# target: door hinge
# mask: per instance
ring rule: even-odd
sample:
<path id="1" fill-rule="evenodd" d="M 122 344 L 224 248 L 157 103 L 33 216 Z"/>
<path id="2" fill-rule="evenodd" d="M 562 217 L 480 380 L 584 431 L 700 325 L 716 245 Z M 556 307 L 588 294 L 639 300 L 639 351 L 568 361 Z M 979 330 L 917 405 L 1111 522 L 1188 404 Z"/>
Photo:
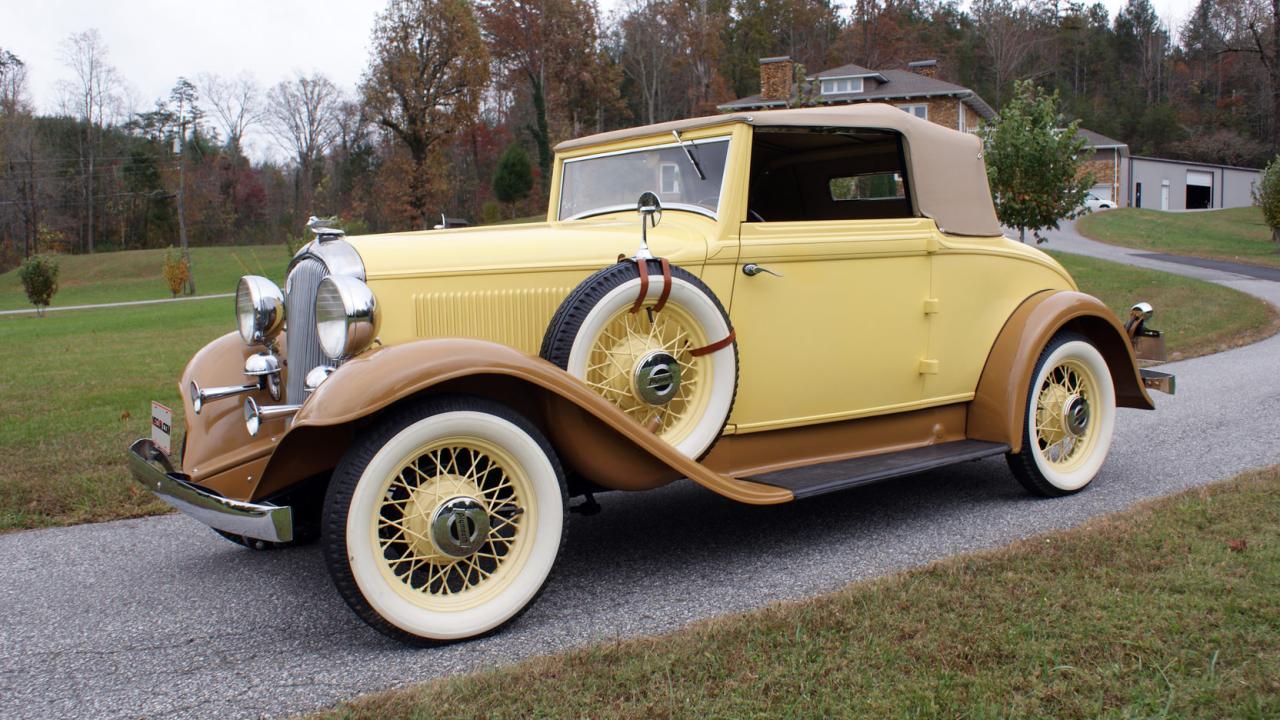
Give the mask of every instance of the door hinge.
<path id="1" fill-rule="evenodd" d="M 919 365 L 919 373 L 929 375 L 938 374 L 939 370 L 939 361 L 935 359 L 921 359 Z"/>
<path id="2" fill-rule="evenodd" d="M 924 300 L 924 314 L 928 315 L 932 314 L 936 314 L 939 312 L 940 302 L 937 298 L 928 298 Z"/>

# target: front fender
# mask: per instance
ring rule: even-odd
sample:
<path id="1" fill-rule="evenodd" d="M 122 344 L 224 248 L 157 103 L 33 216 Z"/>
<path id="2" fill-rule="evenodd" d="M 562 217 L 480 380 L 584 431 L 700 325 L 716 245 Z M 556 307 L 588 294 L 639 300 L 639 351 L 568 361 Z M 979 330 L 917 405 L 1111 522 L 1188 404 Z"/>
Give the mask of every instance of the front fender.
<path id="1" fill-rule="evenodd" d="M 1117 406 L 1154 410 L 1154 405 L 1143 385 L 1132 346 L 1114 313 L 1096 298 L 1081 292 L 1046 290 L 1030 296 L 1010 316 L 992 347 L 968 412 L 966 433 L 970 438 L 1008 444 L 1014 453 L 1021 450 L 1028 390 L 1036 364 L 1046 344 L 1060 331 L 1073 331 L 1085 336 L 1097 347 L 1108 364 L 1115 387 Z"/>
<path id="2" fill-rule="evenodd" d="M 786 489 L 740 480 L 715 472 L 680 453 L 557 366 L 498 343 L 470 339 L 448 338 L 420 340 L 376 349 L 339 367 L 313 393 L 297 414 L 268 465 L 258 495 L 276 491 L 288 483 L 292 467 L 305 458 L 332 457 L 358 423 L 399 402 L 433 392 L 467 392 L 484 394 L 519 408 L 540 407 L 542 416 L 529 418 L 540 423 L 559 453 L 600 485 L 615 489 L 646 489 L 683 476 L 731 499 L 756 505 L 789 502 L 794 496 Z"/>

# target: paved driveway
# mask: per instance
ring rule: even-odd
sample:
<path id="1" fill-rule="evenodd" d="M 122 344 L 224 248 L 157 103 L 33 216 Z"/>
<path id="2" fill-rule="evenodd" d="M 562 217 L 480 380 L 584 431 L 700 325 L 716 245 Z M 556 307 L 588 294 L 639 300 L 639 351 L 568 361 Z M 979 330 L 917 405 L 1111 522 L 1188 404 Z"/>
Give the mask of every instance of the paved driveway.
<path id="1" fill-rule="evenodd" d="M 1157 412 L 1122 410 L 1110 459 L 1088 492 L 1052 501 L 1026 496 L 998 457 L 783 507 L 740 506 L 685 482 L 646 494 L 602 495 L 602 515 L 570 518 L 568 547 L 552 586 L 518 622 L 492 638 L 440 648 L 414 651 L 384 639 L 355 619 L 332 589 L 315 546 L 260 554 L 238 549 L 185 517 L 171 516 L 0 535 L 0 594 L 5 622 L 0 632 L 0 716 L 8 718 L 89 717 L 186 717 L 237 718 L 284 715 L 322 707 L 364 692 L 512 661 L 577 645 L 673 630 L 699 619 L 830 591 L 852 582 L 1075 524 L 1153 498 L 1229 477 L 1239 471 L 1280 462 L 1280 384 L 1280 336 L 1254 345 L 1168 366 L 1180 376 L 1177 397 L 1157 396 Z M 1137 263 L 1220 281 L 1280 303 L 1280 284 L 1148 260 Z M 1125 252 L 1061 234 L 1049 246 L 1114 258 Z"/>

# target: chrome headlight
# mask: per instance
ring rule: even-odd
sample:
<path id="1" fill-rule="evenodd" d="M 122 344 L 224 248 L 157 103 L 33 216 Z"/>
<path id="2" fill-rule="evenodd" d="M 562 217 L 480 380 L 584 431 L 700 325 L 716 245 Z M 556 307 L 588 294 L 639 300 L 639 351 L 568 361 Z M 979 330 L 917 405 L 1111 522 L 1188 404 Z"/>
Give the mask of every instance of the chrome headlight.
<path id="1" fill-rule="evenodd" d="M 239 333 L 244 342 L 249 345 L 266 344 L 275 338 L 283 328 L 285 316 L 283 292 L 273 283 L 264 277 L 249 275 L 240 278 L 237 289 L 236 300 L 236 316 Z"/>
<path id="2" fill-rule="evenodd" d="M 329 275 L 320 282 L 315 300 L 315 317 L 319 344 L 327 357 L 338 360 L 350 357 L 369 347 L 373 342 L 378 332 L 379 320 L 375 297 L 371 289 L 361 281 L 351 276 Z"/>

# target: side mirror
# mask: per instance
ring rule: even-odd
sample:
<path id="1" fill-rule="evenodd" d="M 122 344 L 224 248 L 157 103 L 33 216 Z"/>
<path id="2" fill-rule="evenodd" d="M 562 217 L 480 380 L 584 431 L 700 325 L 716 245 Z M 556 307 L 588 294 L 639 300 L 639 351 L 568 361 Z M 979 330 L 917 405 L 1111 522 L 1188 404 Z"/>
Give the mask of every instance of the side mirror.
<path id="1" fill-rule="evenodd" d="M 650 227 L 656 227 L 661 220 L 662 210 L 661 202 L 655 193 L 647 191 L 640 195 L 637 204 L 637 212 L 642 216 L 642 224 L 646 224 Z"/>

